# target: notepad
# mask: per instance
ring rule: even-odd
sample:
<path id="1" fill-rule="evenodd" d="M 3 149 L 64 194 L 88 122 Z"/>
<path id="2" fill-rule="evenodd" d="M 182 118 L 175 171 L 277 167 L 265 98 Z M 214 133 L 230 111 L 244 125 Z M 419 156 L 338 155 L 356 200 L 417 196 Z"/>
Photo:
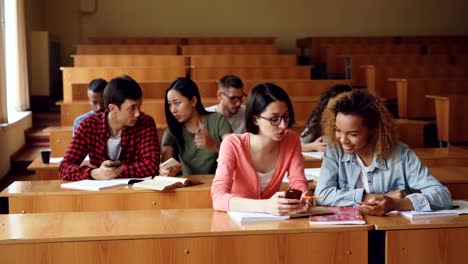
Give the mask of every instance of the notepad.
<path id="1" fill-rule="evenodd" d="M 454 216 L 462 214 L 468 214 L 468 201 L 458 200 L 454 200 L 452 203 L 453 207 L 459 207 L 455 209 L 441 210 L 424 212 L 414 211 L 400 211 L 399 214 L 407 218 L 411 219 L 425 217 L 431 217 L 450 216 Z"/>
<path id="2" fill-rule="evenodd" d="M 326 207 L 320 206 L 314 206 L 307 211 L 296 213 L 288 215 L 273 215 L 265 213 L 242 212 L 228 211 L 229 216 L 237 223 L 242 223 L 262 221 L 272 221 L 285 220 L 293 218 L 308 217 L 312 215 L 320 215 L 334 213 Z"/>
<path id="3" fill-rule="evenodd" d="M 274 221 L 290 219 L 288 215 L 277 216 L 279 215 L 273 215 L 265 213 L 261 213 L 243 212 L 228 211 L 229 216 L 236 222 L 239 223 L 251 222 L 262 221 Z"/>
<path id="4" fill-rule="evenodd" d="M 312 225 L 357 225 L 366 223 L 362 214 L 357 208 L 351 207 L 327 207 L 334 213 L 325 215 L 311 216 L 309 218 L 309 223 Z"/>
<path id="5" fill-rule="evenodd" d="M 317 151 L 315 152 L 302 152 L 303 156 L 305 156 L 318 159 L 323 159 L 324 153 L 325 152 L 321 152 Z"/>

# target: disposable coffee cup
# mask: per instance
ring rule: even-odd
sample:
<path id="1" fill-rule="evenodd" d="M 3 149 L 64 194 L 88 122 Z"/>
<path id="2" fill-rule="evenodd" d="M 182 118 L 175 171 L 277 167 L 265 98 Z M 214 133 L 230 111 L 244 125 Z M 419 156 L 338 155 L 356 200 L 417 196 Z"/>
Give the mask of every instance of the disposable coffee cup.
<path id="1" fill-rule="evenodd" d="M 50 162 L 50 156 L 51 150 L 49 149 L 44 149 L 42 150 L 41 151 L 41 156 L 43 164 L 49 164 Z"/>

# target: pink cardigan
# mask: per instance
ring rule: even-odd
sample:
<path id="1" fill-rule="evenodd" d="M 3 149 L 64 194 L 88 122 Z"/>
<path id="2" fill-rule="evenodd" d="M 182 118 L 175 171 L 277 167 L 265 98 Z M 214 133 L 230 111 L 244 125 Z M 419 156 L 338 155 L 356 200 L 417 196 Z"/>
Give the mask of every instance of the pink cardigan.
<path id="1" fill-rule="evenodd" d="M 228 136 L 222 141 L 219 153 L 217 170 L 212 184 L 211 193 L 214 209 L 222 211 L 229 211 L 229 199 L 233 196 L 254 199 L 267 199 L 274 195 L 279 189 L 286 172 L 288 172 L 289 184 L 290 187 L 301 190 L 305 192 L 309 191 L 307 181 L 304 174 L 304 167 L 300 141 L 298 136 L 294 131 L 287 130 L 286 133 L 280 143 L 279 155 L 273 177 L 262 193 L 260 190 L 260 185 L 256 171 L 251 163 L 250 152 L 250 133 L 238 134 L 232 134 Z"/>

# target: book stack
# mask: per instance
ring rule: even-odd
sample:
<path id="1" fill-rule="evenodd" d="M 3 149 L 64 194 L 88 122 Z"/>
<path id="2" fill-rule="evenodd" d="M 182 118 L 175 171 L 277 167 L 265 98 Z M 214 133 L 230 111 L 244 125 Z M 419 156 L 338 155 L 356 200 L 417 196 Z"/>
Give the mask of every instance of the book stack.
<path id="1" fill-rule="evenodd" d="M 312 225 L 357 225 L 366 223 L 362 214 L 357 208 L 351 207 L 327 207 L 334 213 L 325 215 L 311 216 L 309 218 L 309 223 Z"/>

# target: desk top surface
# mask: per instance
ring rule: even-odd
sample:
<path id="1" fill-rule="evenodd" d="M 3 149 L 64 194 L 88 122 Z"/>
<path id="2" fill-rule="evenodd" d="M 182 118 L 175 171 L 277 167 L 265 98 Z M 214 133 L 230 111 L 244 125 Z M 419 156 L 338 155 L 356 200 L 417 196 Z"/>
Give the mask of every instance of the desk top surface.
<path id="1" fill-rule="evenodd" d="M 256 222 L 241 224 L 234 222 L 225 212 L 217 212 L 210 208 L 204 209 L 178 209 L 170 210 L 126 211 L 82 212 L 23 214 L 0 215 L 0 244 L 15 244 L 45 242 L 83 241 L 102 240 L 139 239 L 216 236 L 245 235 L 293 233 L 326 232 L 366 231 L 372 228 L 371 224 L 340 226 L 311 226 L 307 218 L 287 220 Z"/>
<path id="2" fill-rule="evenodd" d="M 55 180 L 45 180 L 43 181 L 15 181 L 0 193 L 0 197 L 21 196 L 29 196 L 34 195 L 38 196 L 47 195 L 65 195 L 98 194 L 128 193 L 144 192 L 145 193 L 155 192 L 157 191 L 146 189 L 134 188 L 128 185 L 124 186 L 121 186 L 95 191 L 77 190 L 61 188 L 61 184 L 67 181 Z M 193 177 L 202 182 L 202 184 L 180 188 L 168 191 L 169 192 L 176 192 L 181 191 L 185 192 L 196 191 L 209 191 L 211 187 L 214 175 L 198 175 Z"/>
<path id="3" fill-rule="evenodd" d="M 367 223 L 374 225 L 375 230 L 397 230 L 420 229 L 443 228 L 464 228 L 468 227 L 468 215 L 450 216 L 427 217 L 423 217 L 416 219 L 409 219 L 404 217 L 400 215 L 392 215 L 383 217 L 375 216 L 366 216 Z"/>

